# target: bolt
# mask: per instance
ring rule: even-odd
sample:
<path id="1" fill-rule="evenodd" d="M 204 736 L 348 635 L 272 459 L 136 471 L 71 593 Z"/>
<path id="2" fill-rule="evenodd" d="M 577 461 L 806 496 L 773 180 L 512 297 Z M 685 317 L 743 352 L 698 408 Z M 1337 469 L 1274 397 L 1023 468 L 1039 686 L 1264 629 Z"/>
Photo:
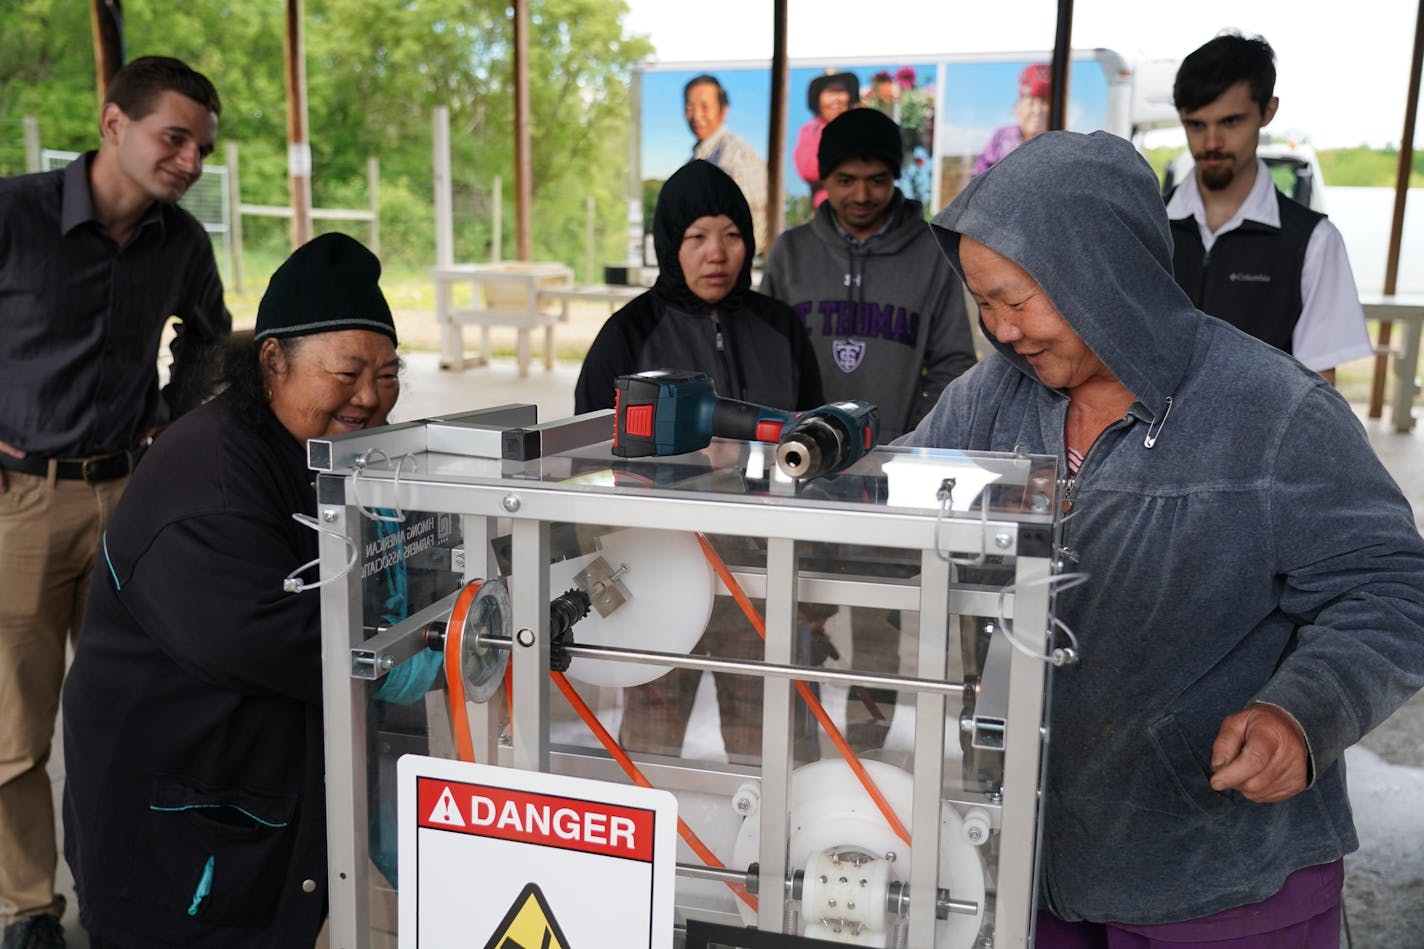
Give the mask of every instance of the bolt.
<path id="1" fill-rule="evenodd" d="M 855 903 L 852 901 L 847 901 L 847 910 L 855 910 Z"/>
<path id="2" fill-rule="evenodd" d="M 463 570 L 465 565 L 465 555 L 462 549 L 454 555 L 454 565 L 456 569 Z"/>
<path id="3" fill-rule="evenodd" d="M 836 907 L 837 903 L 835 899 L 829 899 L 826 904 L 831 907 Z"/>
<path id="4" fill-rule="evenodd" d="M 336 521 L 337 514 L 335 510 L 331 509 L 324 509 L 321 515 L 323 521 L 329 523 Z"/>
<path id="5" fill-rule="evenodd" d="M 966 715 L 960 718 L 960 726 L 961 732 L 968 734 L 972 733 L 974 729 L 974 724 L 972 719 Z"/>
<path id="6" fill-rule="evenodd" d="M 841 876 L 838 882 L 842 885 L 848 884 L 848 880 L 845 876 Z"/>
<path id="7" fill-rule="evenodd" d="M 535 637 L 531 629 L 523 628 L 516 633 L 516 640 L 522 647 L 532 647 L 535 642 Z"/>
<path id="8" fill-rule="evenodd" d="M 1000 532 L 996 534 L 994 539 L 995 545 L 1001 549 L 1008 549 L 1012 543 L 1012 536 L 1007 532 Z"/>
<path id="9" fill-rule="evenodd" d="M 393 668 L 396 664 L 394 657 L 387 655 L 382 655 L 379 660 L 379 666 L 382 671 L 388 671 Z"/>
<path id="10" fill-rule="evenodd" d="M 859 880 L 859 884 L 862 888 L 868 886 L 868 880 L 864 878 Z"/>
<path id="11" fill-rule="evenodd" d="M 516 496 L 510 495 L 503 498 L 502 502 L 502 506 L 505 511 L 509 513 L 513 513 L 518 511 L 520 507 L 520 501 Z"/>
<path id="12" fill-rule="evenodd" d="M 828 882 L 828 877 L 824 874 L 819 877 L 819 883 L 824 884 Z"/>
<path id="13" fill-rule="evenodd" d="M 892 863 L 896 861 L 896 853 L 892 851 L 893 852 L 887 852 L 885 856 L 886 861 Z"/>
<path id="14" fill-rule="evenodd" d="M 971 827 L 966 829 L 967 836 L 970 841 L 976 843 L 980 841 L 983 836 L 982 829 L 978 827 Z"/>

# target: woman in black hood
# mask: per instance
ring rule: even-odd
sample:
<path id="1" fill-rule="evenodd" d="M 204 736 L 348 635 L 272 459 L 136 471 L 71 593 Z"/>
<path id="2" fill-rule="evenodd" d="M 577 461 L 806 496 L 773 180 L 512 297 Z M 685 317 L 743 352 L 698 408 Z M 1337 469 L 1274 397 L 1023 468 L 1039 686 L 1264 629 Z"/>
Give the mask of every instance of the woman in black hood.
<path id="1" fill-rule="evenodd" d="M 574 392 L 576 413 L 613 407 L 615 377 L 652 369 L 685 369 L 708 373 L 721 396 L 786 409 L 808 409 L 823 403 L 819 370 L 801 319 L 788 305 L 751 290 L 751 270 L 755 247 L 751 214 L 743 193 L 728 175 L 709 162 L 694 159 L 666 180 L 657 202 L 652 229 L 660 273 L 653 288 L 612 315 L 599 332 L 586 357 Z"/>
<path id="2" fill-rule="evenodd" d="M 600 331 L 584 361 L 574 396 L 576 413 L 613 407 L 616 376 L 654 369 L 684 369 L 708 373 L 721 396 L 788 410 L 810 409 L 824 403 L 816 358 L 800 318 L 787 304 L 751 290 L 751 262 L 755 250 L 750 209 L 741 191 L 728 175 L 711 163 L 695 159 L 670 176 L 660 193 L 652 226 L 660 273 L 654 287 L 612 315 Z M 620 741 L 627 750 L 679 756 L 701 670 L 675 669 L 650 683 L 625 689 Z M 722 737 L 731 761 L 757 761 L 761 747 L 762 687 L 755 677 L 715 673 Z M 729 658 L 762 659 L 762 643 L 730 597 L 718 597 L 704 634 L 691 652 Z M 731 538 L 713 538 L 725 557 L 738 544 Z"/>

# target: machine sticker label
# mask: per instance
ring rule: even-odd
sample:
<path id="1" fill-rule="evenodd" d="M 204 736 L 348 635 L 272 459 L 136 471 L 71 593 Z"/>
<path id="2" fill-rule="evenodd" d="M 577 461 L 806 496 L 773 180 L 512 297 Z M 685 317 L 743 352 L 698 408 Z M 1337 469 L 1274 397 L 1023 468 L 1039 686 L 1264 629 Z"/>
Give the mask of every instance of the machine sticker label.
<path id="1" fill-rule="evenodd" d="M 399 949 L 445 949 L 452 946 L 491 949 L 561 949 L 614 946 L 620 949 L 673 949 L 675 866 L 677 850 L 677 801 L 669 792 L 617 783 L 407 754 L 398 760 L 396 793 L 400 878 L 398 898 Z"/>
<path id="2" fill-rule="evenodd" d="M 536 883 L 530 882 L 519 894 L 484 949 L 569 949 L 569 943 L 565 938 L 542 892 Z"/>

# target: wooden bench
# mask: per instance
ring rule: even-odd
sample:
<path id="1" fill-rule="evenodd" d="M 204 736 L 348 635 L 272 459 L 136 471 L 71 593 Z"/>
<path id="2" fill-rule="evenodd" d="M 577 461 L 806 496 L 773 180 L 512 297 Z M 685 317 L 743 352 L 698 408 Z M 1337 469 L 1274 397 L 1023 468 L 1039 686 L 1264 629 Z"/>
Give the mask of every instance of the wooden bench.
<path id="1" fill-rule="evenodd" d="M 455 264 L 433 267 L 429 272 L 435 286 L 436 317 L 441 339 L 440 368 L 462 370 L 467 366 L 462 332 L 465 325 L 479 325 L 481 332 L 481 350 L 475 365 L 487 365 L 491 356 L 490 327 L 510 326 L 517 331 L 517 359 L 519 376 L 527 376 L 530 357 L 530 333 L 542 327 L 544 334 L 544 367 L 552 371 L 554 358 L 554 325 L 566 316 L 566 309 L 555 300 L 541 299 L 542 292 L 573 286 L 573 271 L 561 263 L 521 262 L 512 261 L 479 264 Z M 452 302 L 454 285 L 469 282 L 472 296 L 471 305 L 455 307 Z"/>
<path id="2" fill-rule="evenodd" d="M 1412 414 L 1413 403 L 1420 390 L 1418 383 L 1421 331 L 1424 326 L 1424 295 L 1404 295 L 1362 294 L 1360 298 L 1366 319 L 1402 325 L 1403 334 L 1402 345 L 1396 348 L 1392 345 L 1385 349 L 1385 355 L 1392 356 L 1395 379 L 1391 403 L 1391 423 L 1396 432 L 1407 433 L 1412 430 L 1416 421 Z M 1377 363 L 1376 376 L 1380 376 L 1381 368 Z M 1372 417 L 1378 414 L 1371 410 Z"/>

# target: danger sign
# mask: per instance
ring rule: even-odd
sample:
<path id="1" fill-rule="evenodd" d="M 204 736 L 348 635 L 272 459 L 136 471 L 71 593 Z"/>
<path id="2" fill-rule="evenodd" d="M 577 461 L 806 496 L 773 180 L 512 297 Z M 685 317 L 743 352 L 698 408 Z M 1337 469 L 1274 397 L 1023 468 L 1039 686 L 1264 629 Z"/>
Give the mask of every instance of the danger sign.
<path id="1" fill-rule="evenodd" d="M 605 945 L 667 949 L 672 946 L 673 878 L 675 858 L 676 804 L 671 794 L 632 786 L 406 755 L 399 762 L 400 948 L 413 949 L 458 944 L 498 949 L 549 949 Z"/>
<path id="2" fill-rule="evenodd" d="M 468 834 L 646 861 L 652 860 L 653 811 L 622 807 L 601 802 L 534 794 L 497 787 L 454 783 L 443 779 L 417 778 L 419 811 L 427 815 L 419 824 L 424 827 L 453 830 Z"/>

